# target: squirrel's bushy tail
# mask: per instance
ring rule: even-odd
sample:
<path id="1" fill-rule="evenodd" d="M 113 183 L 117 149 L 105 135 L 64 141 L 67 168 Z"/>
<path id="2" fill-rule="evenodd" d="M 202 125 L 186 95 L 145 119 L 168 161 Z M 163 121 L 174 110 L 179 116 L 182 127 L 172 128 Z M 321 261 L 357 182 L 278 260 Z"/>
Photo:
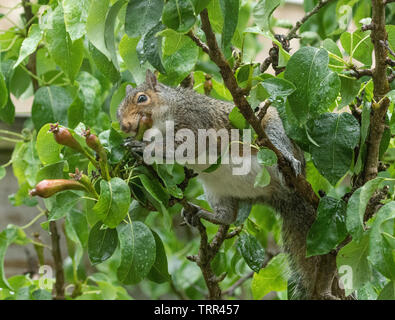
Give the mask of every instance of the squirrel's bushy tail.
<path id="1" fill-rule="evenodd" d="M 290 299 L 311 299 L 314 294 L 317 273 L 320 257 L 316 256 L 306 258 L 306 241 L 308 232 L 315 219 L 315 209 L 303 199 L 295 193 L 283 190 L 285 191 L 273 196 L 271 200 L 271 204 L 280 214 L 283 220 L 282 233 L 285 252 L 289 254 L 291 267 L 293 273 L 291 277 L 294 287 L 293 293 Z"/>

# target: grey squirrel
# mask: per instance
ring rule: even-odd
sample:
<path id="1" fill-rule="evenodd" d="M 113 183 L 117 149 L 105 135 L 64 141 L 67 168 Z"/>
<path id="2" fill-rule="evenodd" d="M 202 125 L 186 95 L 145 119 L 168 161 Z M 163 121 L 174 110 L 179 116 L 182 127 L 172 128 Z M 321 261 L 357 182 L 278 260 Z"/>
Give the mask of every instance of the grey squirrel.
<path id="1" fill-rule="evenodd" d="M 183 212 L 187 221 L 193 225 L 197 219 L 203 218 L 213 223 L 229 225 L 235 221 L 240 201 L 260 202 L 272 206 L 281 216 L 283 220 L 282 232 L 285 252 L 289 253 L 292 269 L 297 280 L 295 286 L 296 298 L 325 298 L 326 295 L 330 296 L 331 288 L 316 288 L 316 281 L 319 256 L 306 258 L 306 239 L 308 231 L 315 218 L 315 209 L 292 190 L 287 187 L 282 175 L 277 166 L 267 168 L 271 177 L 270 184 L 265 187 L 254 187 L 255 178 L 262 168 L 258 162 L 256 152 L 251 152 L 251 171 L 246 175 L 233 175 L 230 169 L 231 165 L 222 165 L 215 171 L 208 173 L 203 171 L 199 165 L 189 165 L 193 169 L 199 173 L 198 177 L 202 183 L 206 197 L 213 211 L 212 213 L 197 207 L 188 212 Z M 232 126 L 229 120 L 229 114 L 235 106 L 231 103 L 218 100 L 198 93 L 191 89 L 169 87 L 158 82 L 153 72 L 147 71 L 146 82 L 136 88 L 127 85 L 126 96 L 118 108 L 118 120 L 123 131 L 132 134 L 136 134 L 142 118 L 151 117 L 152 126 L 165 134 L 165 123 L 168 119 L 174 122 L 175 130 L 188 129 L 195 133 L 200 129 L 230 130 Z M 300 148 L 289 139 L 286 134 L 276 108 L 269 107 L 261 123 L 267 135 L 273 144 L 282 152 L 284 156 L 292 165 L 297 174 L 305 175 L 305 162 L 303 153 Z M 316 290 L 320 291 L 317 296 Z"/>

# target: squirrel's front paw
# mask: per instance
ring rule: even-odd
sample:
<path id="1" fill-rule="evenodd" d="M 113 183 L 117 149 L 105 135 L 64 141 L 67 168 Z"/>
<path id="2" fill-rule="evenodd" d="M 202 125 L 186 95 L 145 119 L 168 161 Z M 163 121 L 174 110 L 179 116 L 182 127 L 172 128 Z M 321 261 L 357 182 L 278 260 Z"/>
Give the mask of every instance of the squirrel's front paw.
<path id="1" fill-rule="evenodd" d="M 133 153 L 138 153 L 136 154 L 142 155 L 145 147 L 146 146 L 146 142 L 142 141 L 139 141 L 132 137 L 129 137 L 124 140 L 123 146 Z"/>
<path id="2" fill-rule="evenodd" d="M 199 217 L 198 213 L 200 209 L 199 207 L 191 203 L 187 203 L 189 204 L 189 208 L 183 208 L 181 212 L 181 214 L 185 222 L 190 226 L 195 227 L 198 225 L 199 221 Z"/>

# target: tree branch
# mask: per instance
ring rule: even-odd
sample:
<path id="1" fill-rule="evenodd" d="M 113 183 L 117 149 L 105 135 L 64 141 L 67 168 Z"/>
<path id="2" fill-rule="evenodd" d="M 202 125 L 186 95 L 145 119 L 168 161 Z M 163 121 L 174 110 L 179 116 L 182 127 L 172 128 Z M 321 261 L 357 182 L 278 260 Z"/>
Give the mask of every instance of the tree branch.
<path id="1" fill-rule="evenodd" d="M 205 9 L 200 13 L 202 24 L 202 29 L 206 35 L 208 51 L 210 58 L 219 68 L 223 79 L 226 86 L 232 95 L 235 105 L 237 106 L 244 117 L 253 128 L 258 136 L 258 145 L 267 147 L 276 153 L 278 160 L 279 167 L 284 176 L 285 180 L 291 188 L 295 189 L 308 203 L 312 204 L 314 208 L 318 208 L 319 199 L 314 192 L 311 186 L 302 175 L 296 177 L 290 165 L 279 150 L 274 146 L 264 131 L 259 120 L 255 115 L 251 107 L 245 97 L 243 91 L 238 85 L 231 68 L 218 45 L 209 20 L 207 9 Z"/>
<path id="2" fill-rule="evenodd" d="M 190 37 L 195 43 L 199 47 L 206 53 L 209 54 L 209 49 L 205 43 L 200 40 L 192 31 L 191 29 L 186 35 Z"/>
<path id="3" fill-rule="evenodd" d="M 197 256 L 188 257 L 189 260 L 194 261 L 198 265 L 201 270 L 206 284 L 208 289 L 208 299 L 213 300 L 220 300 L 222 297 L 222 292 L 219 286 L 219 282 L 223 280 L 223 277 L 217 277 L 213 271 L 211 265 L 212 260 L 216 255 L 223 242 L 226 238 L 228 233 L 229 225 L 221 225 L 218 230 L 211 243 L 208 242 L 208 238 L 207 234 L 206 229 L 203 224 L 199 221 L 197 227 L 199 231 L 201 238 L 200 246 L 199 251 Z"/>
<path id="4" fill-rule="evenodd" d="M 25 30 L 26 28 L 26 34 L 27 36 L 30 27 L 33 22 L 33 20 L 34 14 L 33 16 L 30 0 L 22 0 L 22 4 L 26 21 Z M 32 74 L 36 75 L 36 51 L 34 51 L 29 57 L 26 67 Z M 38 90 L 39 86 L 38 80 L 36 78 L 32 77 L 32 81 L 34 93 Z"/>
<path id="5" fill-rule="evenodd" d="M 300 20 L 297 22 L 296 23 L 294 27 L 288 32 L 287 37 L 286 35 L 287 40 L 290 40 L 297 37 L 296 33 L 299 29 L 310 17 L 319 12 L 320 9 L 332 1 L 334 0 L 320 0 L 318 4 Z"/>
<path id="6" fill-rule="evenodd" d="M 55 270 L 55 277 L 56 281 L 55 286 L 55 300 L 64 300 L 65 296 L 64 287 L 64 274 L 61 251 L 60 246 L 60 241 L 59 243 L 60 237 L 58 231 L 57 226 L 55 221 L 50 221 L 49 226 L 51 237 L 52 248 L 51 252 L 53 257 Z"/>
<path id="7" fill-rule="evenodd" d="M 364 176 L 364 183 L 376 177 L 378 172 L 379 148 L 382 137 L 385 127 L 385 118 L 390 102 L 389 98 L 385 97 L 389 90 L 389 84 L 387 76 L 387 65 L 388 51 L 384 45 L 388 36 L 385 27 L 385 5 L 382 0 L 372 0 L 372 21 L 373 29 L 371 33 L 371 40 L 374 46 L 375 62 L 375 67 L 373 70 L 372 76 L 374 87 L 374 102 L 372 105 L 372 109 L 370 119 L 370 130 L 367 142 L 368 150 L 363 174 Z"/>

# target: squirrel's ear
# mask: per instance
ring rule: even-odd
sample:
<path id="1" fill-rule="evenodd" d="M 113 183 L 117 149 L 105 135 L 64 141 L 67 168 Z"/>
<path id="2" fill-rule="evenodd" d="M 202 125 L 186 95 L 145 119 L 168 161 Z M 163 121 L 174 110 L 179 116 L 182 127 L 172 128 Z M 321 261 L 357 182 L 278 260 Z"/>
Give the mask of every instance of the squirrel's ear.
<path id="1" fill-rule="evenodd" d="M 132 93 L 133 87 L 132 86 L 128 84 L 126 87 L 126 95 L 130 95 Z"/>
<path id="2" fill-rule="evenodd" d="M 146 72 L 146 84 L 153 90 L 155 90 L 157 83 L 157 79 L 155 75 L 152 71 L 148 69 Z"/>

